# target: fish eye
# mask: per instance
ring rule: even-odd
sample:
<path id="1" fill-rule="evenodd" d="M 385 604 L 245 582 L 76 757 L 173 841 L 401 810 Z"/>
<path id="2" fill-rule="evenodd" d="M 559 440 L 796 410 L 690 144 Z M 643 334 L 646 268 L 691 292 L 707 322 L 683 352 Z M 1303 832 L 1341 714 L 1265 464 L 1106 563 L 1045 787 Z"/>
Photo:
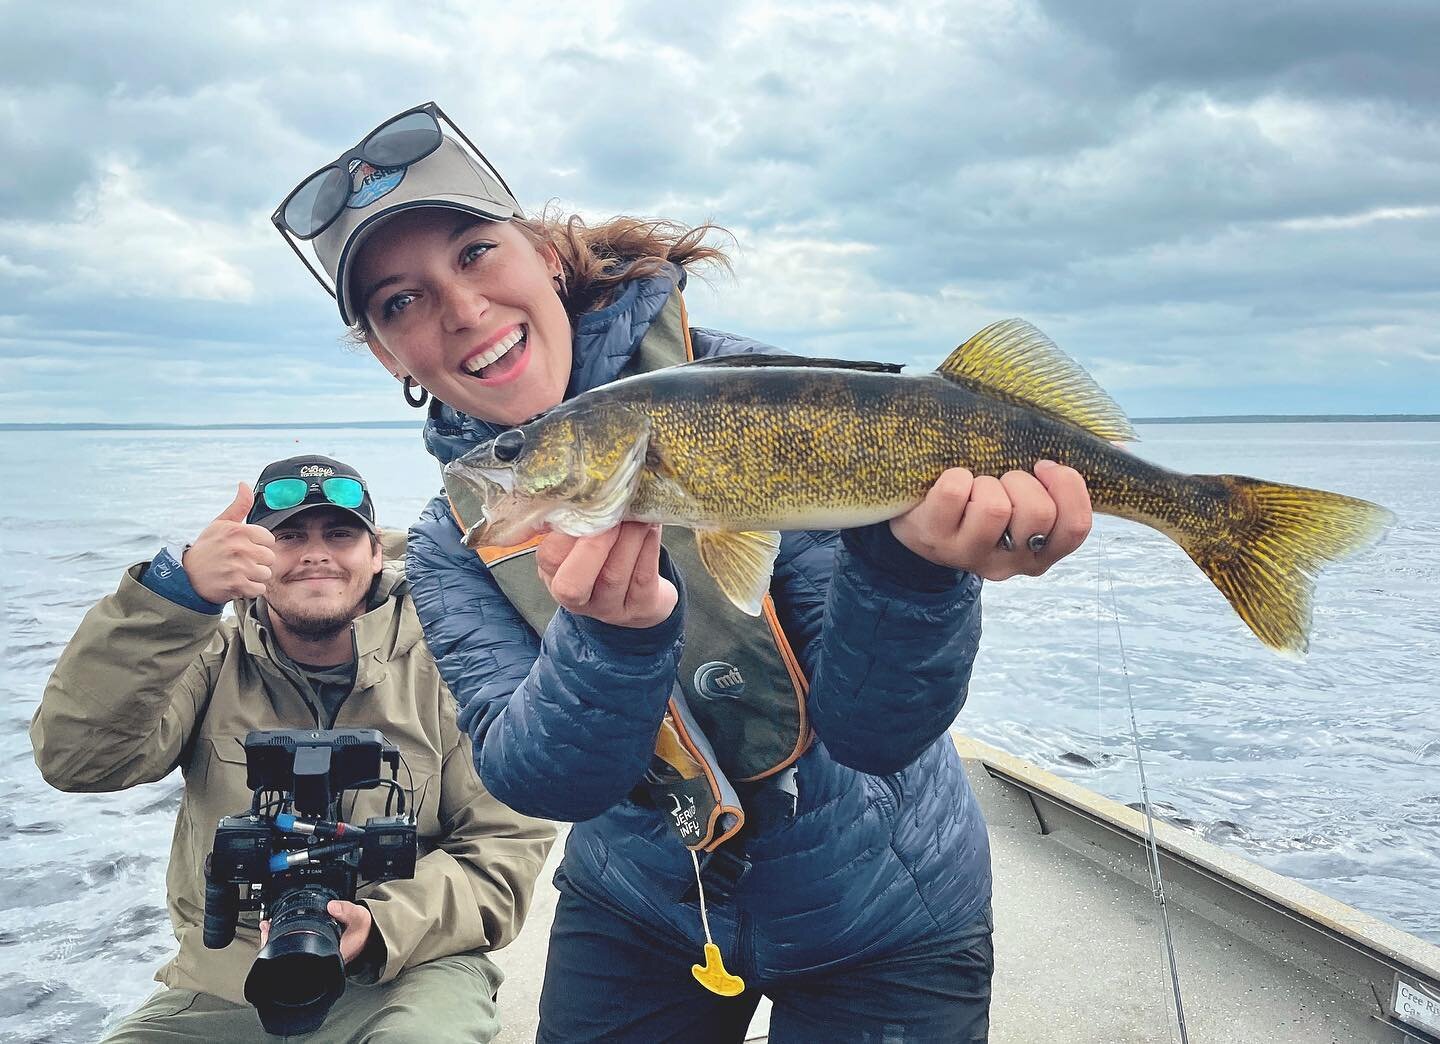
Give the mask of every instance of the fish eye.
<path id="1" fill-rule="evenodd" d="M 524 432 L 518 429 L 510 429 L 496 436 L 492 444 L 492 451 L 496 460 L 505 463 L 513 462 L 520 455 L 525 443 L 525 437 Z"/>

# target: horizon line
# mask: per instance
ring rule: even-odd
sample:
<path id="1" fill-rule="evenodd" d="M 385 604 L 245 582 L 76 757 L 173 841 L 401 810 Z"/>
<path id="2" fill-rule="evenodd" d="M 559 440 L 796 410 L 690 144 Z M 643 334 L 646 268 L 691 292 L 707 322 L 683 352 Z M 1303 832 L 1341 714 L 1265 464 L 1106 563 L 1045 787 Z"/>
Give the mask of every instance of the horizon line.
<path id="1" fill-rule="evenodd" d="M 166 422 L 0 422 L 0 431 L 116 430 L 120 431 L 305 430 L 328 430 L 353 428 L 394 429 L 420 428 L 424 425 L 418 419 L 414 421 L 275 422 L 220 422 L 193 424 Z M 1134 424 L 1231 423 L 1305 423 L 1372 422 L 1440 422 L 1440 414 L 1421 413 L 1369 414 L 1276 414 L 1185 415 L 1130 418 Z"/>

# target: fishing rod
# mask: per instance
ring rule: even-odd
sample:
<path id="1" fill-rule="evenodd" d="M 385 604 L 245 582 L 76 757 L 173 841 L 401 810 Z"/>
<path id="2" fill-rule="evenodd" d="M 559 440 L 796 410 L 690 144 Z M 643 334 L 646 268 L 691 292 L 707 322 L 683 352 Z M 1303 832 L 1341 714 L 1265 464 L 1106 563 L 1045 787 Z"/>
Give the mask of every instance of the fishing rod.
<path id="1" fill-rule="evenodd" d="M 1177 1023 L 1182 1044 L 1189 1044 L 1176 956 L 1165 893 L 1152 807 L 1138 730 L 1133 693 L 1131 688 L 1117 602 L 1104 534 L 1097 531 L 1102 567 L 1109 589 L 1111 613 L 1117 639 L 1122 677 L 1128 705 L 1130 731 L 1139 778 L 1141 796 L 1147 831 L 1147 860 L 1153 900 L 1159 909 Z M 1099 577 L 1097 573 L 1097 687 L 1100 673 L 1098 650 L 1101 612 L 1104 608 L 1100 598 Z"/>

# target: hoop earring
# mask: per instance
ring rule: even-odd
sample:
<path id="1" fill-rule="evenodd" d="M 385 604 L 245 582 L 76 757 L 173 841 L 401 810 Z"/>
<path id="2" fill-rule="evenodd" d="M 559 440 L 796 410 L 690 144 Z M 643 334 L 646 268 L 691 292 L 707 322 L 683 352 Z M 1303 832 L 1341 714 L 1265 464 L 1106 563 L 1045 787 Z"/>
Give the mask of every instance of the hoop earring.
<path id="1" fill-rule="evenodd" d="M 566 297 L 567 291 L 567 286 L 563 270 L 551 278 L 555 284 L 557 292 L 563 301 Z"/>
<path id="2" fill-rule="evenodd" d="M 408 375 L 403 378 L 402 392 L 406 401 L 411 407 L 420 408 L 425 406 L 429 398 L 429 392 L 422 387 L 414 384 L 412 377 Z M 413 386 L 419 389 L 419 397 L 412 397 L 411 390 Z"/>

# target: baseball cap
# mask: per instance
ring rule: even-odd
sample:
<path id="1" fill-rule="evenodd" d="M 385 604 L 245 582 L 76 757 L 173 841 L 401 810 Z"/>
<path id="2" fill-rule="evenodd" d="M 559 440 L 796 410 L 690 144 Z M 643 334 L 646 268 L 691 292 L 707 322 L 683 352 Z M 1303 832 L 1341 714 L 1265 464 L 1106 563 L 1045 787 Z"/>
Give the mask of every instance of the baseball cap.
<path id="1" fill-rule="evenodd" d="M 291 517 L 316 507 L 329 507 L 351 514 L 372 533 L 376 532 L 374 511 L 368 488 L 359 473 L 348 465 L 323 455 L 300 455 L 272 463 L 263 469 L 255 484 L 255 499 L 246 519 L 247 523 L 259 525 L 272 531 Z"/>
<path id="2" fill-rule="evenodd" d="M 350 292 L 350 268 L 362 245 L 386 220 L 403 211 L 423 207 L 442 207 L 501 222 L 524 214 L 500 175 L 432 101 L 390 118 L 331 165 L 349 172 L 348 190 L 338 216 L 310 242 L 325 279 L 314 269 L 283 220 L 286 203 L 276 213 L 274 221 L 296 251 L 336 299 L 343 322 L 352 326 L 357 319 Z M 429 134 L 439 133 L 438 145 L 414 162 L 378 165 L 365 157 L 379 151 L 396 151 L 382 140 L 390 127 L 401 126 L 409 133 L 408 141 L 425 139 L 413 130 L 414 122 L 428 118 L 435 123 Z"/>

